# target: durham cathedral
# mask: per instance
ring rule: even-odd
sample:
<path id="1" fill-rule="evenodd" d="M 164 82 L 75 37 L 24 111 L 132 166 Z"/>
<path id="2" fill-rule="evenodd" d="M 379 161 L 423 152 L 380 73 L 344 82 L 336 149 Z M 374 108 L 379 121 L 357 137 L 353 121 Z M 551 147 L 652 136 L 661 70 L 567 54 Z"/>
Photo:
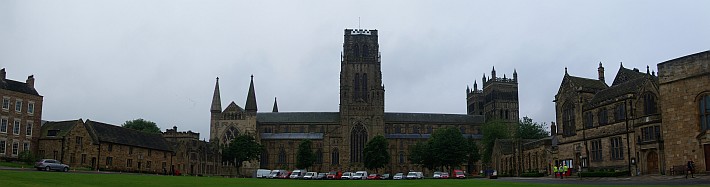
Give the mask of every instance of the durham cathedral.
<path id="1" fill-rule="evenodd" d="M 249 134 L 267 148 L 258 161 L 244 164 L 244 170 L 249 171 L 257 168 L 280 169 L 295 169 L 297 147 L 301 140 L 308 139 L 313 142 L 312 148 L 316 156 L 316 161 L 313 167 L 308 169 L 319 171 L 347 171 L 366 170 L 363 165 L 363 152 L 366 142 L 377 135 L 382 135 L 388 139 L 391 160 L 384 170 L 390 172 L 399 172 L 423 169 L 408 162 L 409 148 L 417 142 L 426 141 L 436 129 L 448 127 L 459 129 L 465 138 L 476 140 L 482 139 L 481 128 L 486 119 L 500 119 L 514 124 L 518 119 L 518 99 L 517 72 L 513 72 L 513 78 L 497 77 L 494 68 L 490 77 L 483 76 L 481 89 L 478 88 L 478 83 L 474 82 L 473 89 L 466 89 L 467 114 L 395 113 L 385 111 L 385 89 L 382 81 L 381 62 L 377 30 L 345 29 L 340 75 L 340 106 L 338 112 L 287 112 L 279 111 L 275 99 L 271 113 L 258 111 L 253 77 L 252 75 L 245 104 L 243 108 L 232 101 L 223 109 L 219 88 L 219 78 L 216 82 L 211 108 L 210 133 L 210 142 L 217 142 L 222 145 L 227 144 L 239 134 Z M 467 163 L 459 167 L 465 170 L 477 172 L 480 168 L 477 163 Z"/>

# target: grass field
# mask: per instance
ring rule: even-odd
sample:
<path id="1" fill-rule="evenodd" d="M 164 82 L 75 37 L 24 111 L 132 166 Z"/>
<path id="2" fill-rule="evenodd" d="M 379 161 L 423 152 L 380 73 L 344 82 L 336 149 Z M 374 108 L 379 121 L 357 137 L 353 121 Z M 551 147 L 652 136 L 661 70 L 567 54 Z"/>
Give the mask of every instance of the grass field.
<path id="1" fill-rule="evenodd" d="M 431 179 L 419 180 L 409 180 L 395 181 L 391 180 L 383 181 L 317 181 L 295 180 L 271 179 L 243 179 L 212 177 L 165 176 L 151 175 L 125 174 L 98 174 L 51 172 L 0 171 L 0 186 L 4 187 L 39 186 L 96 186 L 109 187 L 164 186 L 175 187 L 188 186 L 192 187 L 199 186 L 212 186 L 235 187 L 243 186 L 248 187 L 314 187 L 318 186 L 339 187 L 359 187 L 364 186 L 387 187 L 429 187 L 433 186 L 450 187 L 456 187 L 499 186 L 552 187 L 593 186 L 591 185 L 547 184 L 540 184 L 522 183 L 483 179 L 455 180 L 435 180 Z"/>

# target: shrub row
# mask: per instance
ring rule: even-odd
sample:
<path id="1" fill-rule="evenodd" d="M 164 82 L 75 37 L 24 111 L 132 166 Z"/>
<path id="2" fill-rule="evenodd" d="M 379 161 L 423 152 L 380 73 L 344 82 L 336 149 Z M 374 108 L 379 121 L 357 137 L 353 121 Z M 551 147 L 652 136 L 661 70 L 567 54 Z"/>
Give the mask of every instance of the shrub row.
<path id="1" fill-rule="evenodd" d="M 591 172 L 581 172 L 580 175 L 582 177 L 615 177 L 624 176 L 628 175 L 628 171 L 595 171 Z"/>

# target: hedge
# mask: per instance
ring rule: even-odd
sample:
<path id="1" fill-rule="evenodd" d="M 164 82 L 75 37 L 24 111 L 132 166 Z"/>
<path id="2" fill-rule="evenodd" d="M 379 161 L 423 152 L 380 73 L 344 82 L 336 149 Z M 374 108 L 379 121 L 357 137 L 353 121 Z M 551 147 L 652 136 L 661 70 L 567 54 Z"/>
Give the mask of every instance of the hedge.
<path id="1" fill-rule="evenodd" d="M 595 171 L 591 172 L 582 172 L 580 173 L 580 177 L 615 177 L 624 176 L 628 175 L 628 171 Z"/>

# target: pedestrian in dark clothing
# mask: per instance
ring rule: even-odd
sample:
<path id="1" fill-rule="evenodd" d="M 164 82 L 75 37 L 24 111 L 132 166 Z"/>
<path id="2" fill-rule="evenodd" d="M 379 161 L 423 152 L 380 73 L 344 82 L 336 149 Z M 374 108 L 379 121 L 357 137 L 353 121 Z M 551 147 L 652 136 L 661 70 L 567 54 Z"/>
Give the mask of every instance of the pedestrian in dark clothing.
<path id="1" fill-rule="evenodd" d="M 694 170 L 694 162 L 691 160 L 689 160 L 686 167 L 687 169 L 685 178 L 687 179 L 688 178 L 688 174 L 690 174 L 692 179 L 693 178 L 694 178 L 693 174 Z"/>

